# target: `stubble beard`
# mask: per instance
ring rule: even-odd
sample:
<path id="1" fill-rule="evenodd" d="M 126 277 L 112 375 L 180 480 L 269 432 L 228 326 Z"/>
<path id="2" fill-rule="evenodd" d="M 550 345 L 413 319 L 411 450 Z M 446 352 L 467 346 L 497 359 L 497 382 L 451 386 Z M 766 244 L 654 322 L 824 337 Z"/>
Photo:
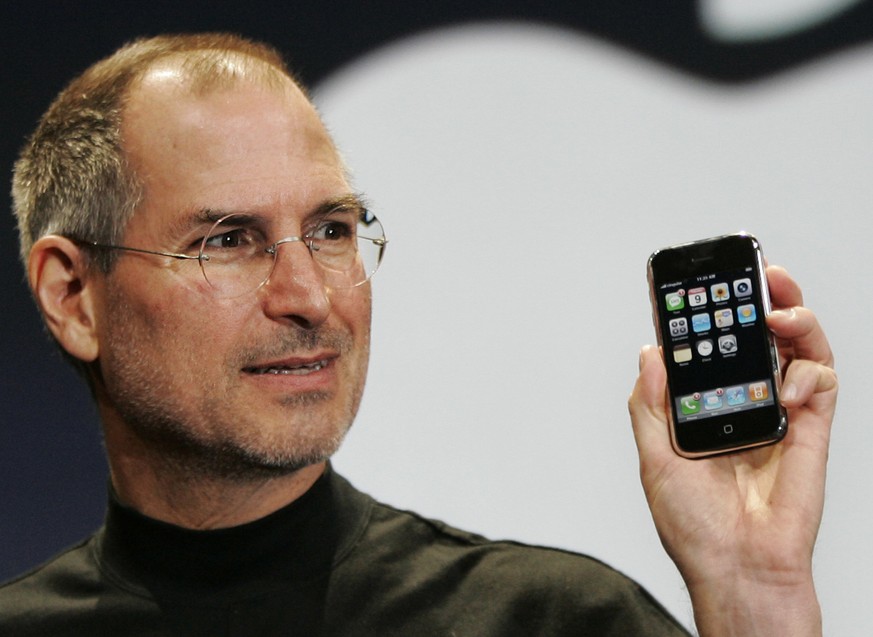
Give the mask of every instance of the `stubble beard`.
<path id="1" fill-rule="evenodd" d="M 267 431 L 257 422 L 238 415 L 251 410 L 245 405 L 234 405 L 228 388 L 204 382 L 204 377 L 196 373 L 196 365 L 187 365 L 188 373 L 167 374 L 165 360 L 154 339 L 145 338 L 130 310 L 124 311 L 115 305 L 117 322 L 108 339 L 109 368 L 104 385 L 121 422 L 143 443 L 151 462 L 170 474 L 197 479 L 217 479 L 241 484 L 289 475 L 305 467 L 329 459 L 339 448 L 356 415 L 362 393 L 368 357 L 368 339 L 364 339 L 365 352 L 357 352 L 358 368 L 344 370 L 338 382 L 348 388 L 345 404 L 330 407 L 336 397 L 330 392 L 310 392 L 285 396 L 280 406 L 289 412 L 288 423 L 277 431 Z M 341 360 L 348 355 L 355 361 L 354 340 L 350 333 L 329 329 L 304 330 L 295 327 L 275 337 L 270 343 L 249 348 L 231 357 L 226 366 L 232 375 L 245 367 L 247 362 L 270 359 L 278 356 L 324 348 L 339 352 Z M 198 396 L 189 404 L 183 404 L 181 385 L 198 388 Z M 185 347 L 186 352 L 177 352 L 172 360 L 198 360 L 193 347 Z"/>

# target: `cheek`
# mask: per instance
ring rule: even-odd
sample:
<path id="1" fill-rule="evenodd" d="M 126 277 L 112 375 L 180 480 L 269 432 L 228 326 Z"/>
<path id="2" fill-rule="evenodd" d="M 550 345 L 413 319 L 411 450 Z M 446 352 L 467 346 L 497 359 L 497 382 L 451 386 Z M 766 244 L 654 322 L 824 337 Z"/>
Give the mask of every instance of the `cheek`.
<path id="1" fill-rule="evenodd" d="M 153 296 L 147 300 L 142 300 L 131 308 L 135 314 L 136 318 L 143 326 L 153 340 L 156 347 L 160 347 L 163 341 L 184 340 L 187 334 L 202 329 L 203 314 L 196 311 L 189 311 L 183 300 L 174 298 L 169 294 Z"/>
<path id="2" fill-rule="evenodd" d="M 190 356 L 194 349 L 209 351 L 207 345 L 214 335 L 212 331 L 227 314 L 227 309 L 217 308 L 207 303 L 204 292 L 198 285 L 166 285 L 164 281 L 149 277 L 142 272 L 136 272 L 133 276 L 119 277 L 107 291 L 107 302 L 104 315 L 108 317 L 107 332 L 113 332 L 116 342 L 120 333 L 130 339 L 129 346 L 137 349 L 145 357 L 159 356 L 175 361 L 181 356 Z M 219 329 L 216 333 L 221 334 L 225 330 Z M 162 272 L 165 277 L 170 273 Z"/>
<path id="3" fill-rule="evenodd" d="M 367 337 L 369 336 L 371 317 L 371 308 L 372 304 L 370 282 L 355 288 L 331 291 L 330 300 L 333 314 L 355 334 Z"/>
<path id="4" fill-rule="evenodd" d="M 347 299 L 347 303 L 341 307 L 343 320 L 347 323 L 355 341 L 357 353 L 354 368 L 350 371 L 354 377 L 352 381 L 356 392 L 361 392 L 366 377 L 369 360 L 370 348 L 371 308 L 371 298 L 368 283 L 366 290 L 361 290 L 361 294 L 355 295 L 351 298 Z"/>
<path id="5" fill-rule="evenodd" d="M 196 355 L 200 360 L 209 361 L 211 365 L 222 363 L 235 351 L 235 344 L 244 342 L 246 334 L 252 330 L 255 323 L 251 314 L 242 304 L 206 302 L 197 304 L 196 299 L 184 298 L 176 301 L 171 308 L 165 305 L 158 310 L 163 312 L 163 329 L 172 332 L 166 336 L 176 342 L 179 346 Z M 188 303 L 180 309 L 178 303 Z"/>

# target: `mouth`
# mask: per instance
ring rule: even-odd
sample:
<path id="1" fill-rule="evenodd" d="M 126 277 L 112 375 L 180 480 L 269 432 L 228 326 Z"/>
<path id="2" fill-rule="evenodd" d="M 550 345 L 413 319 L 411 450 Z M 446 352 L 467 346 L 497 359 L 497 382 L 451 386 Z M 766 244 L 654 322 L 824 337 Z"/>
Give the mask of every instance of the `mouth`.
<path id="1" fill-rule="evenodd" d="M 323 369 L 329 365 L 330 359 L 321 359 L 316 361 L 293 363 L 278 363 L 268 364 L 261 366 L 252 366 L 242 369 L 246 373 L 256 375 L 272 375 L 303 376 L 317 372 Z"/>

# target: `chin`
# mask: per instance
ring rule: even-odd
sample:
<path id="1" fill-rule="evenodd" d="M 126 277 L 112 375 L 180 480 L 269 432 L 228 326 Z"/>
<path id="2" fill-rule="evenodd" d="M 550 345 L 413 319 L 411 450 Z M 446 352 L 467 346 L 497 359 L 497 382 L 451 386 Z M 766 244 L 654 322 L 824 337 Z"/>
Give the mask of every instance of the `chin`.
<path id="1" fill-rule="evenodd" d="M 352 423 L 338 425 L 334 424 L 320 426 L 294 427 L 293 435 L 273 437 L 269 440 L 250 440 L 235 443 L 229 442 L 213 450 L 210 461 L 213 472 L 219 473 L 225 478 L 257 479 L 267 476 L 273 477 L 291 474 L 305 467 L 329 460 L 339 449 Z"/>

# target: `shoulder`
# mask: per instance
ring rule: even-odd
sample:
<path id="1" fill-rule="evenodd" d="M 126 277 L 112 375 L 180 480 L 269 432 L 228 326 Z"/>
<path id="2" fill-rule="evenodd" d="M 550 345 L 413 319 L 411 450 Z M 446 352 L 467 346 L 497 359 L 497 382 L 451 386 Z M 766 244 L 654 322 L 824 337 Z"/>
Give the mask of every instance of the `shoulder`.
<path id="1" fill-rule="evenodd" d="M 496 621 L 500 630 L 475 634 L 522 634 L 529 629 L 541 634 L 572 634 L 572 630 L 595 631 L 599 634 L 683 635 L 688 634 L 644 588 L 615 569 L 592 557 L 570 551 L 509 541 L 495 541 L 412 512 L 377 503 L 372 508 L 370 522 L 355 551 L 349 557 L 348 569 L 372 573 L 375 568 L 379 571 L 378 579 L 392 584 L 379 592 L 388 600 L 397 599 L 400 605 L 426 604 L 425 615 L 442 608 L 433 621 L 438 622 L 447 617 L 475 618 L 482 626 Z"/>
<path id="2" fill-rule="evenodd" d="M 101 586 L 101 580 L 92 551 L 90 538 L 72 547 L 36 568 L 0 586 L 0 634 L 14 636 L 44 635 L 47 628 L 52 626 L 55 618 L 62 623 L 71 613 L 88 612 Z M 60 623 L 55 631 L 50 634 L 63 634 Z"/>
<path id="3" fill-rule="evenodd" d="M 21 599 L 31 593 L 40 592 L 46 589 L 56 589 L 57 585 L 75 579 L 85 571 L 91 571 L 94 567 L 94 562 L 91 558 L 90 543 L 92 538 L 88 538 L 58 554 L 46 562 L 0 585 L 0 608 L 8 604 L 10 599 Z"/>

